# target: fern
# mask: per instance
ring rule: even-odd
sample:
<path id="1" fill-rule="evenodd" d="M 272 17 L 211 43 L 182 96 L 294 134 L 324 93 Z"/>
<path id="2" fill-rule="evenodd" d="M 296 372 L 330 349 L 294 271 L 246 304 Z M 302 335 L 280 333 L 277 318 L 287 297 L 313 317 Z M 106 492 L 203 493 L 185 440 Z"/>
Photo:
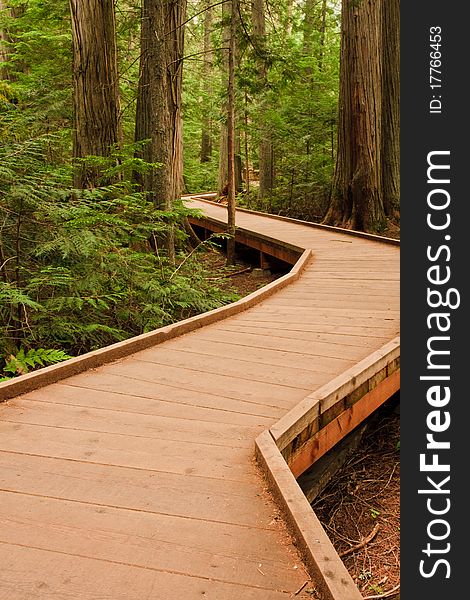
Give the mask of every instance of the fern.
<path id="1" fill-rule="evenodd" d="M 72 358 L 62 350 L 50 349 L 31 349 L 26 352 L 22 347 L 15 356 L 9 355 L 8 360 L 3 368 L 4 374 L 10 374 L 16 376 L 25 374 L 32 370 L 60 362 L 67 359 Z M 3 380 L 11 378 L 9 375 L 6 375 Z"/>
<path id="2" fill-rule="evenodd" d="M 118 183 L 89 190 L 70 190 L 71 169 L 62 164 L 53 164 L 49 157 L 59 155 L 63 140 L 59 133 L 18 138 L 10 130 L 12 115 L 0 112 L 0 134 L 4 130 L 6 142 L 0 149 L 0 212 L 5 214 L 2 235 L 3 260 L 0 288 L 0 353 L 9 357 L 7 374 L 18 374 L 34 367 L 22 357 L 20 346 L 29 361 L 46 361 L 39 354 L 27 354 L 37 348 L 57 348 L 68 354 L 77 355 L 150 330 L 216 307 L 231 300 L 231 296 L 208 284 L 195 254 L 188 256 L 180 250 L 177 270 L 168 263 L 164 251 L 152 252 L 148 239 L 166 232 L 170 223 L 175 223 L 194 213 L 178 202 L 171 211 L 159 210 L 124 177 L 126 170 L 150 168 L 143 162 L 132 159 L 132 147 L 125 150 L 122 162 L 122 178 Z M 92 158 L 115 173 L 117 160 L 114 156 L 112 168 L 109 159 Z M 186 236 L 180 232 L 176 237 L 182 247 Z"/>

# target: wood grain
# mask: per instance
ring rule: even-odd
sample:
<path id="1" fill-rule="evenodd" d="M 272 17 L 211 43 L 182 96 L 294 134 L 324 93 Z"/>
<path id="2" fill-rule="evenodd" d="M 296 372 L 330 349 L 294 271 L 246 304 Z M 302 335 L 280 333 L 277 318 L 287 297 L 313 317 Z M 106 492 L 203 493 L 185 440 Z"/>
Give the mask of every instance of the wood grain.
<path id="1" fill-rule="evenodd" d="M 3 523 L 0 532 L 0 600 L 127 600 L 160 599 L 277 600 L 292 598 L 309 578 L 295 545 L 255 463 L 253 442 L 282 429 L 287 440 L 301 427 L 306 405 L 315 412 L 315 394 L 329 385 L 357 383 L 361 364 L 397 335 L 399 326 L 399 247 L 382 239 L 241 211 L 236 216 L 246 238 L 264 250 L 271 241 L 275 252 L 303 253 L 290 275 L 237 303 L 0 385 L 2 399 L 11 398 L 0 406 L 0 508 Z M 306 565 L 327 598 L 352 600 L 357 594 L 343 567 L 333 566 L 331 545 L 270 436 L 270 450 L 280 470 L 272 474 L 281 495 L 282 513 L 306 548 L 322 541 Z M 204 209 L 208 221 L 223 230 L 226 217 L 225 207 L 190 199 L 189 206 Z M 334 407 L 334 391 L 322 399 L 322 411 Z M 300 520 L 289 509 L 291 501 L 300 509 Z M 304 591 L 294 597 L 304 600 L 312 597 Z"/>

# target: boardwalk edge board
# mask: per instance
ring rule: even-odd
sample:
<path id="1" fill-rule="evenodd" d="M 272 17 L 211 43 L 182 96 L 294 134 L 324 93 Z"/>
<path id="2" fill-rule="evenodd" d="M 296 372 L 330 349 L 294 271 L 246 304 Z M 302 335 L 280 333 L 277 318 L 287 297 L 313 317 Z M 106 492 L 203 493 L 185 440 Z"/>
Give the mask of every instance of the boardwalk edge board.
<path id="1" fill-rule="evenodd" d="M 257 215 L 273 219 L 309 227 L 322 229 L 326 231 L 330 231 L 376 241 L 392 245 L 400 246 L 400 240 L 378 235 L 324 224 L 311 222 L 275 214 L 265 213 L 258 211 L 237 206 L 237 211 L 244 212 L 250 214 Z M 183 198 L 187 200 L 194 199 L 214 205 L 221 206 L 221 204 L 212 200 L 218 195 L 214 193 L 203 194 L 184 196 Z"/>
<path id="2" fill-rule="evenodd" d="M 265 476 L 287 522 L 289 528 L 295 539 L 309 571 L 320 590 L 325 600 L 362 600 L 362 596 L 336 551 L 334 547 L 299 486 L 278 448 L 268 429 L 257 437 L 255 444 L 256 458 Z"/>
<path id="3" fill-rule="evenodd" d="M 381 381 L 399 369 L 400 353 L 400 337 L 396 338 L 385 345 L 308 396 L 278 421 L 271 429 L 272 434 L 281 451 L 288 447 L 314 420 L 336 406 L 347 397 L 348 403 L 342 410 L 352 405 Z M 327 423 L 323 421 L 323 428 Z"/>
<path id="4" fill-rule="evenodd" d="M 260 434 L 255 442 L 256 458 L 287 520 L 288 525 L 296 540 L 307 566 L 327 600 L 360 600 L 362 596 L 297 482 L 296 478 L 351 431 L 364 419 L 395 393 L 400 387 L 400 341 L 397 337 L 341 375 L 307 397 L 269 429 Z M 331 418 L 321 419 L 326 413 Z"/>
<path id="5" fill-rule="evenodd" d="M 254 233 L 247 229 L 237 226 L 235 236 L 235 241 L 249 247 L 277 258 L 291 265 L 295 264 L 304 249 L 284 241 L 280 241 L 266 235 L 259 233 Z M 205 215 L 201 217 L 189 217 L 189 222 L 193 225 L 198 225 L 214 233 L 225 233 L 227 228 L 224 223 L 214 218 Z"/>
<path id="6" fill-rule="evenodd" d="M 178 322 L 106 347 L 18 377 L 8 381 L 0 383 L 0 402 L 1 402 L 80 373 L 86 370 L 96 368 L 153 346 L 242 312 L 250 308 L 298 279 L 313 254 L 310 249 L 303 251 L 300 257 L 289 273 L 235 302 L 227 305 Z"/>

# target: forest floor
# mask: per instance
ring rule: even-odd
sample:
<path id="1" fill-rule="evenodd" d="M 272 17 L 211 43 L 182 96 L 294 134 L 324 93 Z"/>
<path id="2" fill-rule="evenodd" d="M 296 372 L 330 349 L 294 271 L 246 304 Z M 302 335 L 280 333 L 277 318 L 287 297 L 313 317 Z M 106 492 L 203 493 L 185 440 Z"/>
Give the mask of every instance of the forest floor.
<path id="1" fill-rule="evenodd" d="M 208 273 L 207 278 L 214 286 L 227 293 L 234 293 L 242 297 L 247 295 L 275 280 L 283 275 L 283 273 L 272 273 L 268 270 L 262 270 L 238 259 L 235 264 L 229 267 L 226 266 L 226 258 L 224 254 L 215 250 L 208 250 L 210 251 L 201 252 L 198 257 Z"/>
<path id="2" fill-rule="evenodd" d="M 385 238 L 386 237 L 397 239 L 400 239 L 400 221 L 395 219 L 387 219 L 387 224 L 386 228 L 382 234 Z"/>
<path id="3" fill-rule="evenodd" d="M 400 429 L 400 418 L 395 409 L 384 407 L 379 413 L 356 451 L 312 505 L 335 547 L 364 597 L 370 599 L 386 598 L 392 600 L 399 600 L 400 496 L 400 458 L 399 451 Z"/>

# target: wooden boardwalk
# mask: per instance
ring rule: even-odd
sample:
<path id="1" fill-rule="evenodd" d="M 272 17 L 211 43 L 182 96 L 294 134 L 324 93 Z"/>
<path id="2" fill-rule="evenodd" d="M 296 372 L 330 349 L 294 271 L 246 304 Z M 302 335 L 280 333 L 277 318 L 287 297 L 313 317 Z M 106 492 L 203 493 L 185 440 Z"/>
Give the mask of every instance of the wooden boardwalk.
<path id="1" fill-rule="evenodd" d="M 313 256 L 299 280 L 248 310 L 124 358 L 19 396 L 0 405 L 0 600 L 278 600 L 292 598 L 308 577 L 254 461 L 254 439 L 313 391 L 396 337 L 399 326 L 399 249 L 394 245 L 239 211 L 238 226 L 313 251 Z M 226 208 L 193 200 L 211 217 L 225 221 Z M 302 591 L 294 598 L 313 598 Z"/>

